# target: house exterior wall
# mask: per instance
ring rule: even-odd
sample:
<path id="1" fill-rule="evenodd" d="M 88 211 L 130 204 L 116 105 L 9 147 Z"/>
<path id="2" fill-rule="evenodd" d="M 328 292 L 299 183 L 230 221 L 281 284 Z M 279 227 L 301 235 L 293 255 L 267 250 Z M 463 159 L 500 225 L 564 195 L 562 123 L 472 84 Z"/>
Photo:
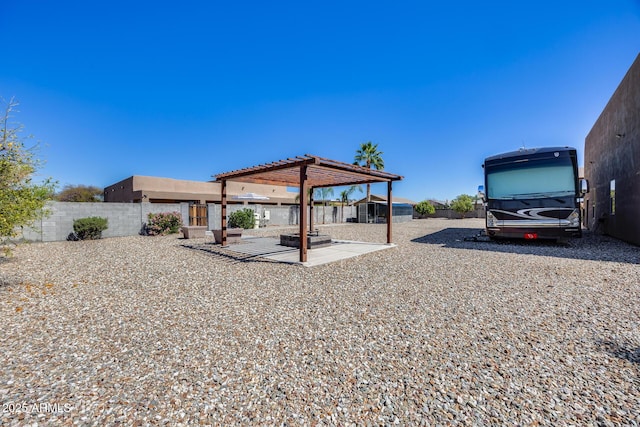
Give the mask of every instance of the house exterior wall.
<path id="1" fill-rule="evenodd" d="M 585 176 L 590 182 L 590 192 L 586 195 L 584 203 L 584 223 L 588 228 L 597 232 L 601 232 L 636 245 L 640 245 L 640 56 L 639 54 L 585 139 Z M 612 193 L 612 181 L 616 183 Z"/>
<path id="2" fill-rule="evenodd" d="M 220 182 L 193 181 L 159 177 L 133 176 L 104 188 L 104 202 L 134 203 L 147 202 L 189 202 L 204 203 L 221 201 L 221 186 Z M 280 186 L 245 183 L 227 181 L 227 194 L 229 199 L 240 194 L 253 193 L 269 197 L 268 204 L 294 203 L 297 193 L 287 191 L 286 187 Z"/>

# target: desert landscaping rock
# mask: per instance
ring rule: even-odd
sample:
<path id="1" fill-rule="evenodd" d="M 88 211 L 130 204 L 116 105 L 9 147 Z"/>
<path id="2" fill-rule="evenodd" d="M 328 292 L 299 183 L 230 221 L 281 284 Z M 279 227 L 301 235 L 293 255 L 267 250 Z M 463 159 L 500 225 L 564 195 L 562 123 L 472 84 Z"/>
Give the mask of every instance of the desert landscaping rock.
<path id="1" fill-rule="evenodd" d="M 482 219 L 448 220 L 428 219 L 393 225 L 395 248 L 312 268 L 244 258 L 217 245 L 176 236 L 115 238 L 92 241 L 19 245 L 11 259 L 0 258 L 0 318 L 2 322 L 0 387 L 1 425 L 418 425 L 640 425 L 640 249 L 603 236 L 587 234 L 581 239 L 551 244 L 538 242 L 502 243 L 464 241 L 482 228 Z M 386 225 L 352 224 L 319 228 L 334 238 L 385 242 Z M 279 235 L 281 230 L 254 230 L 257 235 Z"/>

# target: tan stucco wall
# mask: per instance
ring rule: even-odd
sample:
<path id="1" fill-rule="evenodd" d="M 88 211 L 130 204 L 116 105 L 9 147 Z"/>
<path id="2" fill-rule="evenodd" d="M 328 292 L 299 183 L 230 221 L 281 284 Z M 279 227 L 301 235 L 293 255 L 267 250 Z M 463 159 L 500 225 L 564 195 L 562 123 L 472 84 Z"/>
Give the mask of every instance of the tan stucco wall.
<path id="1" fill-rule="evenodd" d="M 169 178 L 142 176 L 133 176 L 133 190 L 135 191 L 139 190 L 153 192 L 185 193 L 208 194 L 213 193 L 217 191 L 219 194 L 219 186 L 211 182 L 181 180 Z"/>
<path id="2" fill-rule="evenodd" d="M 638 55 L 591 130 L 585 140 L 585 177 L 589 180 L 591 188 L 585 199 L 585 222 L 590 229 L 602 232 L 640 246 L 640 55 Z M 612 213 L 611 183 L 615 179 L 615 209 Z"/>
<path id="3" fill-rule="evenodd" d="M 136 197 L 133 193 L 133 183 L 134 177 L 132 176 L 109 186 L 105 187 L 103 193 L 105 202 L 133 202 Z M 141 197 L 138 193 L 137 198 Z"/>
<path id="4" fill-rule="evenodd" d="M 104 188 L 105 202 L 177 201 L 214 202 L 221 200 L 221 183 L 215 182 L 181 180 L 169 178 L 142 176 L 133 176 Z M 287 191 L 286 187 L 280 186 L 234 182 L 229 181 L 227 185 L 227 192 L 228 198 L 245 193 L 254 193 L 270 198 L 264 203 L 294 203 L 297 193 Z"/>

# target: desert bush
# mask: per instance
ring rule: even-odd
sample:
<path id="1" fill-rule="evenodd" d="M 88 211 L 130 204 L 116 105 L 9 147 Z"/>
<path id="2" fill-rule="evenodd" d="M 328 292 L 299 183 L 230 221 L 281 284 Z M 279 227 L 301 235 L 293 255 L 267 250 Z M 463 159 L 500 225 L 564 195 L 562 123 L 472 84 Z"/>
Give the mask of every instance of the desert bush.
<path id="1" fill-rule="evenodd" d="M 253 210 L 246 208 L 236 211 L 230 214 L 228 220 L 228 228 L 237 228 L 250 229 L 254 227 L 255 221 L 254 214 Z"/>
<path id="2" fill-rule="evenodd" d="M 23 137 L 21 133 L 24 129 L 22 125 L 14 121 L 14 115 L 17 111 L 18 103 L 13 97 L 7 102 L 0 96 L 0 106 L 4 111 L 0 116 L 0 252 L 10 256 L 15 243 L 12 239 L 18 236 L 22 227 L 29 226 L 50 213 L 45 203 L 52 197 L 56 183 L 46 178 L 42 184 L 36 184 L 37 171 L 41 168 L 42 162 L 35 156 L 39 144 L 26 143 L 31 137 Z"/>
<path id="3" fill-rule="evenodd" d="M 456 212 L 462 215 L 463 220 L 466 214 L 474 210 L 474 198 L 469 195 L 463 194 L 458 196 L 453 200 L 451 204 L 451 208 Z"/>
<path id="4" fill-rule="evenodd" d="M 148 221 L 145 227 L 145 231 L 147 235 L 164 235 L 178 233 L 183 223 L 181 214 L 178 212 L 167 212 L 163 213 L 148 213 Z"/>
<path id="5" fill-rule="evenodd" d="M 101 202 L 103 198 L 103 191 L 100 187 L 85 185 L 66 185 L 62 190 L 54 195 L 55 200 L 63 202 Z"/>
<path id="6" fill-rule="evenodd" d="M 108 219 L 101 217 L 87 217 L 74 220 L 73 224 L 74 236 L 79 240 L 91 240 L 100 239 L 102 236 L 102 232 L 108 228 Z"/>
<path id="7" fill-rule="evenodd" d="M 425 200 L 418 203 L 415 208 L 417 213 L 421 215 L 425 215 L 434 214 L 435 212 L 435 208 L 432 203 L 426 200 Z"/>

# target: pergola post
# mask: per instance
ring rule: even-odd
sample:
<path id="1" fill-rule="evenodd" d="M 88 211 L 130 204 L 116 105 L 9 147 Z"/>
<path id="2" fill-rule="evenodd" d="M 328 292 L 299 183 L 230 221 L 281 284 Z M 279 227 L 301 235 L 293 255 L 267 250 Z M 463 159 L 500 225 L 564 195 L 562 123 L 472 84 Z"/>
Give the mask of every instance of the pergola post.
<path id="1" fill-rule="evenodd" d="M 387 187 L 387 200 L 388 204 L 387 215 L 387 244 L 392 244 L 392 222 L 393 218 L 392 211 L 393 206 L 392 205 L 392 181 L 389 179 Z"/>
<path id="2" fill-rule="evenodd" d="M 227 196 L 226 191 L 227 193 L 227 187 L 226 185 L 227 181 L 223 179 L 221 182 L 221 242 L 222 246 L 226 246 L 227 242 Z"/>
<path id="3" fill-rule="evenodd" d="M 310 186 L 309 193 L 309 202 L 310 200 L 309 207 L 309 232 L 311 233 L 313 232 L 314 222 L 314 188 Z"/>
<path id="4" fill-rule="evenodd" d="M 307 195 L 306 197 L 307 190 L 307 164 L 300 165 L 300 183 L 299 187 L 300 197 L 300 214 L 299 235 L 300 239 L 299 246 L 299 258 L 300 262 L 307 262 Z"/>

